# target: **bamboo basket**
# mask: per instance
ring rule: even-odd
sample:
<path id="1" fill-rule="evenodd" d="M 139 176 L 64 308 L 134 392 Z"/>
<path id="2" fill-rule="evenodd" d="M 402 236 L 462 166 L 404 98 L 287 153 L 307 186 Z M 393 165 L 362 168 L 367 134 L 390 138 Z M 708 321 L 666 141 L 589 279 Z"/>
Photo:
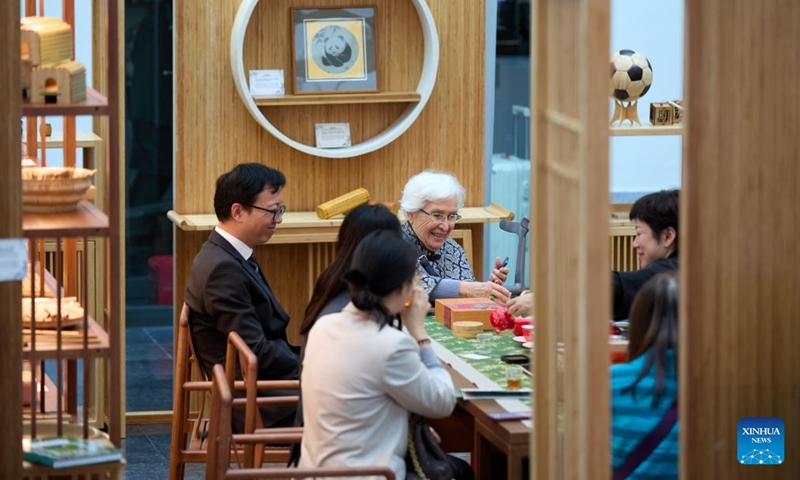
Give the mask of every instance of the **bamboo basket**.
<path id="1" fill-rule="evenodd" d="M 62 213 L 76 210 L 78 203 L 86 197 L 87 191 L 92 186 L 92 180 L 95 170 L 80 168 L 58 167 L 32 167 L 22 169 L 23 191 L 23 213 Z"/>

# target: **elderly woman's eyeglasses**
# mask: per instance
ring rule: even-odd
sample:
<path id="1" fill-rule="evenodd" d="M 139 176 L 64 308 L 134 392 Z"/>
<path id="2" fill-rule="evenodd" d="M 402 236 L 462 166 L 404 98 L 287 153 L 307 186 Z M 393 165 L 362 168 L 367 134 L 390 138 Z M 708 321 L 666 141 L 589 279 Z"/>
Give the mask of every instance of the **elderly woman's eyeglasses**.
<path id="1" fill-rule="evenodd" d="M 446 215 L 441 213 L 430 213 L 422 209 L 420 209 L 421 212 L 424 213 L 432 218 L 436 221 L 440 223 L 447 222 L 453 224 L 457 223 L 462 217 L 461 215 L 457 214 Z"/>
<path id="2" fill-rule="evenodd" d="M 273 215 L 273 219 L 281 218 L 287 210 L 285 205 L 280 206 L 277 210 L 272 210 L 254 205 L 250 204 L 243 204 L 256 209 L 262 211 L 274 214 Z"/>

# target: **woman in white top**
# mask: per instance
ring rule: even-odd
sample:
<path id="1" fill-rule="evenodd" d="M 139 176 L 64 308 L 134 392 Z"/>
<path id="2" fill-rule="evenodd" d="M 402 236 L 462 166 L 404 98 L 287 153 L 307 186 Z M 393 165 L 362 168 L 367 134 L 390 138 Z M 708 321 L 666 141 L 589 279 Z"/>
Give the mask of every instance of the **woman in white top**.
<path id="1" fill-rule="evenodd" d="M 424 325 L 428 304 L 427 294 L 412 283 L 418 255 L 395 231 L 378 231 L 367 235 L 356 250 L 350 270 L 345 276 L 351 291 L 351 301 L 341 312 L 324 316 L 310 332 L 302 370 L 304 429 L 300 466 L 336 466 L 387 465 L 394 471 L 398 479 L 406 478 L 405 461 L 409 412 L 432 418 L 449 416 L 455 405 L 452 380 L 431 349 Z M 392 327 L 393 319 L 399 312 L 408 333 Z M 411 306 L 404 306 L 410 296 Z"/>

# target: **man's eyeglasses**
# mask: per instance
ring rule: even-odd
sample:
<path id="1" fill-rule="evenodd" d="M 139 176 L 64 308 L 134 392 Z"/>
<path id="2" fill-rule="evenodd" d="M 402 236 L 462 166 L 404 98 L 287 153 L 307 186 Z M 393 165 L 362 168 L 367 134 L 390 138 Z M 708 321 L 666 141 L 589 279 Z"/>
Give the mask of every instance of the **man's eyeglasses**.
<path id="1" fill-rule="evenodd" d="M 273 214 L 273 219 L 281 218 L 287 210 L 285 205 L 280 206 L 277 210 L 272 210 L 254 205 L 250 204 L 243 204 L 243 205 L 251 207 L 261 211 L 267 212 Z"/>
<path id="2" fill-rule="evenodd" d="M 441 213 L 430 213 L 422 209 L 420 209 L 421 212 L 424 213 L 432 218 L 436 221 L 440 223 L 447 222 L 453 224 L 457 223 L 462 217 L 461 215 L 457 214 L 446 215 Z"/>

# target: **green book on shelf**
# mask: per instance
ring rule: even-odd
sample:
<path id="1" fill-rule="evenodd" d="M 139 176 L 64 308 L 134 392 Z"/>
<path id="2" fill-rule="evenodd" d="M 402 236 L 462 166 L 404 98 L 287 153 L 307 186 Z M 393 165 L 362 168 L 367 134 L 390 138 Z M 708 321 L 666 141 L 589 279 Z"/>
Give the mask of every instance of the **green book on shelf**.
<path id="1" fill-rule="evenodd" d="M 41 464 L 55 469 L 118 461 L 122 460 L 122 453 L 120 449 L 104 445 L 100 443 L 80 438 L 68 438 L 58 437 L 48 439 L 27 441 L 23 441 L 23 458 L 32 463 Z"/>

